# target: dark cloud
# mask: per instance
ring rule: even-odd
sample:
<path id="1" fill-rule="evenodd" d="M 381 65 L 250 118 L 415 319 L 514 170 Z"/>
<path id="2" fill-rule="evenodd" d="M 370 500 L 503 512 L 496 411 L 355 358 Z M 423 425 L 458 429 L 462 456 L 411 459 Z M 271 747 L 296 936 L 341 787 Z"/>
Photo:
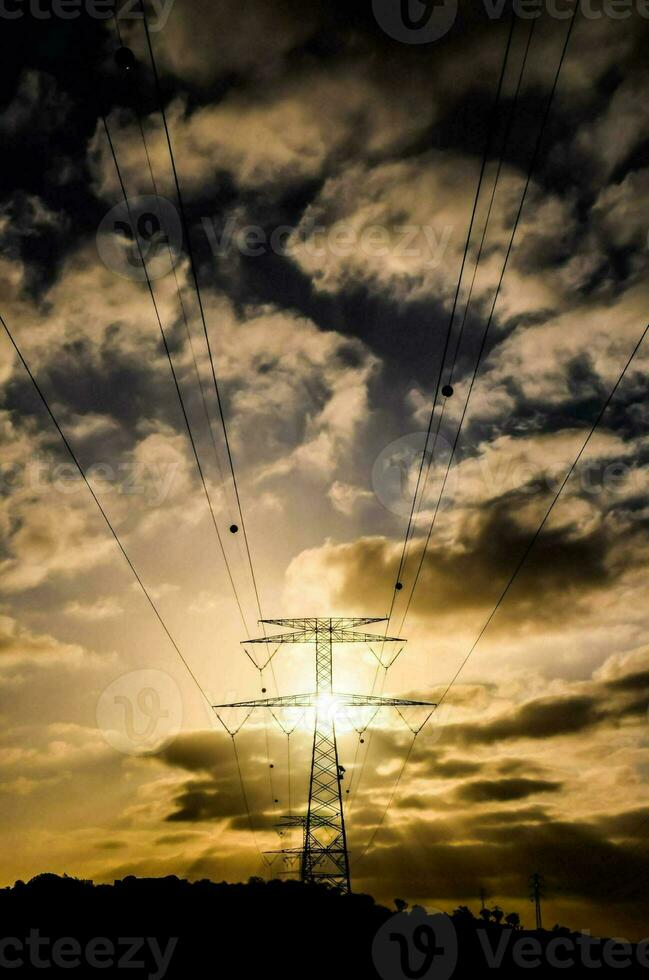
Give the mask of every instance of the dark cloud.
<path id="1" fill-rule="evenodd" d="M 191 832 L 184 833 L 179 833 L 162 835 L 155 840 L 156 846 L 177 845 L 197 840 L 198 834 Z"/>
<path id="2" fill-rule="evenodd" d="M 217 732 L 202 732 L 181 733 L 166 747 L 158 754 L 158 758 L 169 766 L 183 769 L 193 772 L 211 772 L 220 770 L 225 765 L 230 766 L 232 761 L 232 750 L 231 743 L 224 734 Z"/>
<path id="3" fill-rule="evenodd" d="M 608 685 L 614 690 L 626 692 L 635 692 L 640 691 L 649 692 L 649 670 L 644 670 L 622 676 L 608 682 Z"/>
<path id="4" fill-rule="evenodd" d="M 476 780 L 464 784 L 455 791 L 455 797 L 459 802 L 468 803 L 504 802 L 521 799 L 542 793 L 555 793 L 560 791 L 564 785 L 560 782 L 547 780 L 518 777 L 520 778 L 503 778 L 499 780 Z"/>
<path id="5" fill-rule="evenodd" d="M 505 828 L 530 823 L 540 823 L 548 821 L 549 817 L 547 810 L 539 806 L 531 806 L 518 809 L 498 810 L 490 812 L 482 812 L 480 815 L 480 826 L 484 828 L 489 826 L 494 827 Z"/>
<path id="6" fill-rule="evenodd" d="M 61 127 L 69 110 L 70 102 L 65 94 L 58 91 L 55 79 L 46 73 L 25 69 L 21 76 L 13 99 L 0 113 L 0 132 L 4 137 L 12 139 L 24 134 L 28 127 L 33 133 L 38 132 L 41 137 Z"/>
<path id="7" fill-rule="evenodd" d="M 647 826 L 649 822 L 649 807 L 640 807 L 620 814 L 598 816 L 593 822 L 601 831 L 611 838 L 618 838 L 626 840 L 633 840 L 642 842 L 646 838 Z"/>
<path id="8" fill-rule="evenodd" d="M 492 744 L 498 742 L 525 738 L 534 739 L 544 739 L 569 734 L 576 734 L 589 729 L 606 719 L 607 714 L 594 695 L 577 695 L 570 697 L 542 698 L 528 703 L 508 714 L 487 723 L 445 726 L 444 737 L 461 743 L 480 744 Z"/>
<path id="9" fill-rule="evenodd" d="M 411 607 L 413 614 L 426 621 L 468 613 L 476 617 L 476 623 L 490 610 L 530 541 L 535 528 L 523 509 L 532 502 L 541 516 L 548 503 L 548 496 L 513 494 L 491 502 L 466 515 L 452 543 L 445 545 L 433 543 L 428 546 Z M 548 615 L 559 616 L 565 621 L 589 612 L 592 599 L 615 582 L 634 560 L 631 532 L 623 566 L 616 552 L 620 542 L 603 522 L 586 531 L 569 524 L 547 528 L 537 541 L 524 569 L 516 580 L 491 629 L 511 631 L 513 627 L 547 620 Z M 395 579 L 399 556 L 392 544 L 381 538 L 362 538 L 351 544 L 323 550 L 322 559 L 341 582 L 335 597 L 340 605 L 351 601 L 360 607 L 377 608 L 384 599 L 385 584 Z M 417 540 L 412 546 L 409 564 L 412 575 L 419 562 L 424 542 Z"/>
<path id="10" fill-rule="evenodd" d="M 453 759 L 449 759 L 441 762 L 431 764 L 428 775 L 434 778 L 460 778 L 465 776 L 472 775 L 480 771 L 482 767 L 479 763 L 467 760 Z"/>
<path id="11" fill-rule="evenodd" d="M 382 838 L 382 848 L 370 851 L 358 870 L 363 888 L 386 899 L 395 894 L 406 894 L 411 901 L 427 901 L 443 908 L 447 902 L 460 903 L 462 895 L 470 906 L 476 904 L 476 881 L 500 902 L 514 903 L 523 912 L 522 901 L 527 898 L 530 869 L 542 868 L 547 882 L 552 882 L 552 894 L 547 898 L 557 915 L 569 915 L 578 899 L 590 924 L 600 920 L 603 927 L 610 915 L 611 902 L 615 902 L 618 918 L 626 921 L 626 927 L 644 936 L 646 905 L 642 884 L 649 870 L 649 845 L 645 838 L 641 844 L 615 845 L 600 829 L 584 822 L 565 822 L 549 819 L 529 820 L 524 811 L 522 820 L 517 822 L 513 811 L 508 811 L 512 818 L 505 827 L 493 826 L 489 814 L 484 821 L 480 813 L 470 818 L 470 825 L 459 819 L 447 824 L 447 838 L 436 833 L 427 838 L 427 821 L 415 821 Z"/>
<path id="12" fill-rule="evenodd" d="M 188 779 L 173 795 L 172 804 L 173 808 L 164 819 L 170 823 L 183 822 L 196 823 L 217 820 L 228 820 L 230 828 L 250 831 L 249 807 L 255 826 L 263 824 L 271 825 L 276 818 L 264 812 L 273 805 L 269 795 L 269 785 L 254 755 L 257 744 L 254 734 L 243 732 L 237 738 L 238 757 L 245 772 L 245 800 L 232 751 L 232 741 L 220 732 L 193 732 L 181 734 L 155 757 L 167 766 L 197 774 L 199 778 Z"/>
<path id="13" fill-rule="evenodd" d="M 186 783 L 182 791 L 175 796 L 173 803 L 176 808 L 164 818 L 168 822 L 198 822 L 237 817 L 241 815 L 243 807 L 241 792 L 237 793 L 233 782 L 230 787 L 220 779 L 218 789 L 212 781 L 191 781 Z"/>

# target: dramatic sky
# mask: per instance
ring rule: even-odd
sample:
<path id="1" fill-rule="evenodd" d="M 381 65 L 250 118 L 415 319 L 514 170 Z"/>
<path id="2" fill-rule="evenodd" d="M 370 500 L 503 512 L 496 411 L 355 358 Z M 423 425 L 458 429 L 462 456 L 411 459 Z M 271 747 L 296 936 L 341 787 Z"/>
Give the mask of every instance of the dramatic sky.
<path id="1" fill-rule="evenodd" d="M 447 35 L 418 45 L 385 33 L 367 0 L 179 0 L 151 11 L 152 38 L 264 616 L 386 615 L 433 397 L 510 22 L 466 1 Z M 389 800 L 413 735 L 399 718 L 382 712 L 359 744 L 362 716 L 340 720 L 354 886 L 388 902 L 396 896 L 446 909 L 476 902 L 480 890 L 530 923 L 527 877 L 537 869 L 547 880 L 546 922 L 634 937 L 647 934 L 649 695 L 647 345 L 641 349 L 521 575 L 439 711 L 421 733 L 373 846 L 360 858 Z M 0 309 L 160 613 L 208 697 L 220 703 L 276 692 L 269 669 L 261 677 L 239 644 L 246 636 L 197 472 L 149 290 L 122 227 L 128 216 L 100 114 L 104 111 L 129 199 L 145 230 L 162 214 L 176 262 L 173 274 L 165 247 L 150 255 L 154 293 L 250 636 L 259 635 L 258 614 L 238 518 L 187 249 L 179 251 L 175 188 L 142 23 L 125 15 L 119 25 L 139 64 L 128 74 L 115 66 L 116 33 L 111 19 L 36 20 L 26 4 L 1 30 Z M 408 616 L 403 615 L 465 400 L 567 28 L 564 17 L 517 19 L 444 376 L 455 349 L 501 151 L 502 166 L 430 476 L 390 627 L 408 642 L 382 684 L 386 695 L 439 697 L 473 643 L 648 320 L 649 173 L 648 22 L 633 5 L 601 15 L 596 2 L 576 22 L 447 485 Z M 246 814 L 231 741 L 209 709 L 148 604 L 6 338 L 0 339 L 0 783 L 3 884 L 49 870 L 107 882 L 130 873 L 238 879 L 268 871 L 259 853 L 287 845 L 272 826 L 289 807 L 286 735 L 256 712 L 236 739 L 252 821 Z M 335 683 L 341 689 L 370 692 L 377 662 L 360 644 L 337 650 Z M 310 719 L 280 718 L 291 735 L 291 806 L 301 813 L 306 791 Z M 282 695 L 312 688 L 312 649 L 293 646 L 277 652 L 274 673 Z M 516 101 L 517 78 L 532 24 L 529 54 Z M 160 201 L 156 203 L 138 113 Z"/>

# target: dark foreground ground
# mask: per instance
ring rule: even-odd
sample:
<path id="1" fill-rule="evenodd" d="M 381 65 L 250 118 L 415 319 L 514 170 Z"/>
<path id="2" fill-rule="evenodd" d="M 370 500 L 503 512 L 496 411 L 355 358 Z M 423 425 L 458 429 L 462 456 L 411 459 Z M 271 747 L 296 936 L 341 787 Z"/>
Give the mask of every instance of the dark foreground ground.
<path id="1" fill-rule="evenodd" d="M 626 946 L 571 933 L 567 929 L 536 933 L 483 922 L 461 909 L 452 916 L 428 916 L 419 907 L 396 914 L 364 895 L 341 896 L 322 887 L 307 887 L 295 882 L 253 880 L 247 884 L 192 883 L 172 877 L 161 879 L 125 879 L 110 886 L 45 875 L 0 891 L 0 976 L 139 977 L 196 979 L 208 976 L 252 980 L 269 975 L 291 980 L 318 980 L 322 978 L 402 980 L 447 980 L 451 977 L 520 976 L 649 977 L 649 946 Z"/>

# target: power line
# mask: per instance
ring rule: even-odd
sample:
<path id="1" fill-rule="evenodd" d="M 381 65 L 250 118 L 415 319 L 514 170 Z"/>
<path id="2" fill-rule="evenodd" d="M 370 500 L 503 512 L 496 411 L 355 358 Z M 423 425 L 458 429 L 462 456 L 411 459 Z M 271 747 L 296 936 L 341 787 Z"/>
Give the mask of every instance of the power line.
<path id="1" fill-rule="evenodd" d="M 85 471 L 52 410 L 46 397 L 5 320 L 0 313 L 0 322 L 20 361 L 67 450 L 101 514 L 109 530 L 155 615 L 172 645 L 206 702 L 211 707 L 211 702 L 202 687 L 198 679 L 167 626 L 155 603 L 121 541 L 115 529 L 87 477 Z"/>
<path id="2" fill-rule="evenodd" d="M 146 11 L 143 0 L 140 0 L 142 19 L 153 75 L 159 110 L 161 115 L 173 176 L 187 249 L 210 365 L 212 378 L 232 480 L 255 597 L 260 620 L 264 619 L 261 607 L 260 598 L 242 507 L 240 494 L 234 466 L 234 461 L 221 396 L 217 379 L 211 343 L 209 337 L 193 248 L 171 140 L 157 66 L 150 35 Z"/>
<path id="3" fill-rule="evenodd" d="M 208 408 L 204 387 L 201 379 L 186 307 L 183 299 L 182 292 L 176 269 L 176 264 L 169 238 L 167 238 L 166 243 L 180 308 L 193 363 L 195 373 L 200 392 L 204 415 L 208 428 L 214 453 L 215 461 L 225 498 L 225 479 L 222 468 L 211 418 Z M 158 186 L 153 167 L 144 130 L 137 92 L 137 87 L 133 85 L 133 106 L 145 154 L 153 191 L 157 202 L 159 198 Z M 113 18 L 119 46 L 124 46 L 117 12 L 113 10 Z M 128 72 L 135 77 L 139 67 L 137 60 L 133 56 L 133 63 Z M 155 207 L 160 226 L 164 226 L 159 206 Z"/>
<path id="4" fill-rule="evenodd" d="M 631 353 L 623 369 L 602 406 L 588 434 L 539 525 L 529 541 L 522 555 L 479 634 L 448 685 L 437 702 L 437 709 L 443 703 L 501 606 L 545 526 L 553 510 L 599 425 L 643 342 L 649 330 L 649 324 L 647 324 Z M 394 792 L 390 798 L 380 821 L 381 825 L 394 798 Z M 399 783 L 403 774 L 404 764 L 397 781 Z M 374 832 L 372 840 L 376 837 Z"/>
<path id="5" fill-rule="evenodd" d="M 200 393 L 204 415 L 210 436 L 214 454 L 215 461 L 219 475 L 221 486 L 225 487 L 225 479 L 222 468 L 211 418 L 209 412 L 204 388 L 199 369 L 186 308 L 183 298 L 170 241 L 167 238 L 167 248 L 169 253 L 175 285 L 190 351 L 192 358 L 194 370 Z M 148 147 L 146 140 L 140 112 L 135 98 L 135 111 L 153 189 L 157 201 L 159 196 L 157 183 L 154 173 Z M 158 217 L 161 218 L 158 207 Z"/>
<path id="6" fill-rule="evenodd" d="M 490 625 L 534 546 L 555 506 L 600 423 L 602 418 L 611 402 L 644 340 L 649 328 L 647 324 L 626 363 L 622 372 L 615 383 L 602 407 L 585 440 L 534 534 L 530 540 L 489 616 L 485 622 L 478 636 L 449 684 L 438 701 L 438 707 L 443 702 L 459 676 L 464 667 Z"/>
<path id="7" fill-rule="evenodd" d="M 526 66 L 537 21 L 532 19 L 522 58 L 516 85 L 509 112 L 505 129 L 491 196 L 488 207 L 482 234 L 477 254 L 472 278 L 459 329 L 450 370 L 448 384 L 452 386 L 456 364 L 470 306 L 479 266 L 481 259 L 496 193 L 505 159 L 505 154 L 509 141 Z"/>
<path id="8" fill-rule="evenodd" d="M 154 309 L 165 352 L 172 376 L 191 446 L 216 535 L 226 567 L 228 576 L 245 630 L 249 634 L 239 595 L 236 586 L 222 540 L 197 447 L 192 430 L 184 400 L 166 336 L 138 234 L 134 233 L 140 259 L 145 275 L 148 289 Z M 129 200 L 106 117 L 102 114 L 102 121 L 119 182 L 126 206 L 131 227 L 136 229 Z"/>
<path id="9" fill-rule="evenodd" d="M 429 421 L 421 460 L 401 554 L 395 581 L 393 584 L 391 602 L 386 627 L 386 634 L 394 608 L 402 571 L 405 563 L 426 456 L 426 451 L 430 437 L 443 374 L 443 369 L 450 342 L 455 315 L 479 200 L 492 142 L 500 99 L 516 22 L 516 18 L 512 14 L 510 27 L 495 95 L 493 101 L 475 194 L 457 282 L 447 328 L 446 335 L 437 378 L 433 403 Z"/>
<path id="10" fill-rule="evenodd" d="M 374 829 L 372 834 L 369 840 L 356 863 L 356 869 L 363 860 L 367 853 L 371 848 L 383 824 L 389 809 L 395 797 L 397 792 L 406 768 L 413 752 L 418 733 L 414 734 L 392 790 L 386 806 L 378 823 Z"/>
<path id="11" fill-rule="evenodd" d="M 252 833 L 255 844 L 263 863 L 269 868 L 270 863 L 260 848 L 258 844 L 252 820 L 252 816 L 249 803 L 248 796 L 244 781 L 243 774 L 236 741 L 236 736 L 232 735 L 231 737 L 241 791 L 247 816 L 250 832 Z"/>
<path id="12" fill-rule="evenodd" d="M 420 484 L 423 471 L 443 374 L 444 364 L 449 347 L 456 310 L 482 186 L 496 126 L 498 110 L 517 18 L 512 15 L 510 26 L 491 112 L 481 163 L 459 274 L 455 291 L 436 383 L 435 393 L 407 525 L 397 572 L 393 584 L 391 598 L 385 630 L 386 636 L 394 610 L 397 593 L 402 588 L 401 577 L 407 560 L 408 550 L 415 519 Z M 364 772 L 372 740 L 372 732 L 370 732 L 367 748 L 364 755 L 356 785 L 356 800 Z M 372 686 L 372 693 L 376 686 L 381 665 L 380 660 L 374 675 Z M 433 454 L 439 432 L 439 423 L 433 445 Z M 381 693 L 385 684 L 387 669 L 382 681 Z M 445 403 L 443 402 L 440 423 L 444 413 Z M 427 482 L 430 466 L 430 462 L 425 476 Z M 359 749 L 357 745 L 355 764 Z"/>
<path id="13" fill-rule="evenodd" d="M 536 24 L 536 19 L 531 24 L 519 71 L 517 83 L 508 117 L 489 203 L 469 289 L 449 371 L 448 386 L 452 389 L 455 369 L 473 294 L 475 284 L 502 170 L 506 153 L 526 65 Z M 435 453 L 445 412 L 446 402 L 444 402 L 439 416 L 431 453 L 427 468 L 420 500 L 419 512 L 425 498 L 429 478 L 435 457 Z M 423 561 L 420 561 L 401 622 L 400 631 L 403 627 L 412 599 Z M 447 473 L 442 485 L 429 532 L 429 538 L 436 519 L 452 458 L 452 456 L 447 465 Z"/>
<path id="14" fill-rule="evenodd" d="M 244 628 L 248 637 L 250 636 L 240 599 L 218 527 L 193 433 L 166 337 L 139 238 L 135 234 L 140 260 L 143 268 L 179 401 L 190 441 L 219 544 Z M 169 240 L 166 241 L 173 270 L 177 293 L 191 350 L 206 417 L 212 441 L 217 467 L 223 481 L 216 443 L 209 415 L 194 351 L 188 319 L 179 284 Z M 106 119 L 104 115 L 103 121 L 118 179 L 126 205 L 131 227 L 135 228 L 129 200 Z M 134 108 L 154 193 L 157 200 L 158 191 L 146 140 L 136 95 L 134 101 Z M 266 743 L 271 805 L 275 807 L 277 802 L 274 789 L 268 735 L 268 729 L 266 724 Z M 247 808 L 247 800 L 242 780 L 242 795 Z M 162 218 L 157 207 L 159 225 L 163 226 Z M 273 669 L 273 678 L 277 684 Z"/>
<path id="15" fill-rule="evenodd" d="M 550 112 L 558 84 L 561 71 L 564 62 L 578 9 L 576 4 L 567 32 L 551 90 L 546 105 L 522 193 L 499 278 L 494 295 L 462 413 L 431 522 L 402 620 L 402 626 L 407 616 L 423 566 L 428 547 L 448 478 L 458 445 L 462 429 L 486 346 L 498 299 L 513 247 L 516 235 L 538 157 Z"/>

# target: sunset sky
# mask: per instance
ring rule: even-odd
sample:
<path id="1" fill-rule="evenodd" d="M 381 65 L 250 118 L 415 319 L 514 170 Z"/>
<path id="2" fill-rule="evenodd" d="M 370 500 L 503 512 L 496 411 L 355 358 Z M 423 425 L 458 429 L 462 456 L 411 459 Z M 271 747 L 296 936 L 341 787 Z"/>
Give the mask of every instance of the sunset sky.
<path id="1" fill-rule="evenodd" d="M 424 45 L 389 36 L 367 0 L 179 0 L 150 10 L 151 39 L 197 265 L 202 297 L 263 616 L 385 616 L 389 609 L 509 30 L 509 18 L 487 15 L 493 5 L 464 1 L 448 34 Z M 36 20 L 25 3 L 23 16 L 1 24 L 0 310 L 160 614 L 211 703 L 276 694 L 270 669 L 259 676 L 239 641 L 261 635 L 257 605 L 239 519 L 187 249 L 181 249 L 175 186 L 142 21 L 124 15 L 119 31 L 139 63 L 126 73 L 113 61 L 118 42 L 113 19 Z M 382 711 L 359 745 L 363 715 L 340 719 L 353 886 L 389 904 L 396 896 L 446 910 L 488 899 L 533 921 L 526 879 L 537 870 L 547 879 L 544 922 L 632 938 L 645 937 L 649 864 L 649 571 L 648 339 L 637 355 L 526 565 L 439 711 L 422 731 L 371 848 L 363 853 L 385 811 L 413 737 L 398 715 Z M 401 623 L 460 419 L 568 27 L 565 17 L 517 18 L 443 378 L 446 384 L 502 150 L 503 161 L 431 471 L 389 631 L 408 641 L 382 686 L 385 695 L 436 700 L 468 653 L 647 323 L 649 248 L 649 21 L 630 3 L 630 17 L 611 17 L 594 1 L 575 23 L 448 481 L 410 608 Z M 288 809 L 287 738 L 273 720 L 256 711 L 236 738 L 253 828 L 244 805 L 232 744 L 157 621 L 6 336 L 0 333 L 0 884 L 50 871 L 108 882 L 129 874 L 236 880 L 282 871 L 282 857 L 266 868 L 259 852 L 295 845 L 272 827 Z M 147 284 L 116 222 L 128 217 L 101 115 L 103 110 L 132 207 L 167 220 L 175 271 L 164 248 L 151 258 L 152 285 L 243 612 L 244 627 L 206 502 Z M 369 694 L 376 674 L 374 653 L 361 644 L 336 650 L 335 687 Z M 272 660 L 281 695 L 313 688 L 313 648 L 290 646 Z M 308 717 L 290 719 L 292 813 L 304 810 L 311 742 Z M 165 713 L 152 743 L 129 742 L 129 718 L 140 732 L 156 708 Z M 534 26 L 518 96 L 516 83 Z"/>

